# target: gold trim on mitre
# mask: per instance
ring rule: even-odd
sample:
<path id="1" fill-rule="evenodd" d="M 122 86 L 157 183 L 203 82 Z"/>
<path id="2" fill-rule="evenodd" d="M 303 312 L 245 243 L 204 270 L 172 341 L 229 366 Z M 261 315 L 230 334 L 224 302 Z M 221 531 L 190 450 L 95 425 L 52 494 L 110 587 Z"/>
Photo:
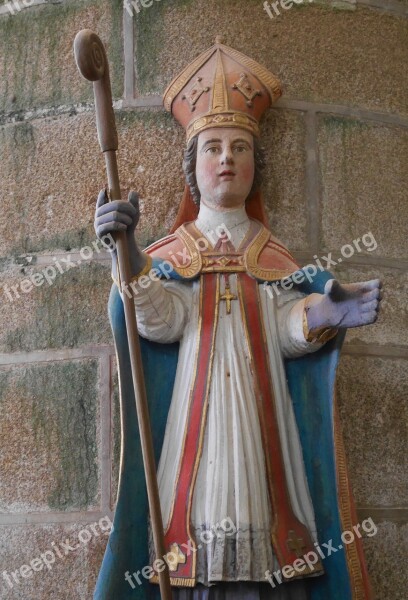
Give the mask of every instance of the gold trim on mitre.
<path id="1" fill-rule="evenodd" d="M 211 112 L 191 122 L 187 127 L 187 143 L 196 135 L 202 131 L 214 127 L 238 127 L 252 133 L 255 137 L 259 137 L 260 133 L 258 122 L 250 116 L 240 112 L 234 112 L 230 111 L 218 112 L 213 113 Z"/>
<path id="2" fill-rule="evenodd" d="M 214 81 L 212 97 L 212 111 L 221 111 L 228 110 L 228 96 L 227 85 L 220 51 L 217 49 L 217 63 L 215 76 Z"/>
<path id="3" fill-rule="evenodd" d="M 257 62 L 238 51 L 223 44 L 218 36 L 214 45 L 199 56 L 176 77 L 172 81 L 163 94 L 164 106 L 180 123 L 186 130 L 188 142 L 203 130 L 215 127 L 238 127 L 248 131 L 256 137 L 260 135 L 258 123 L 264 111 L 272 105 L 282 94 L 281 84 L 278 78 Z"/>
<path id="4" fill-rule="evenodd" d="M 185 68 L 181 74 L 174 78 L 165 91 L 163 95 L 164 108 L 171 113 L 172 104 L 175 98 L 180 92 L 214 53 L 214 47 L 212 47 L 199 56 L 189 65 Z"/>

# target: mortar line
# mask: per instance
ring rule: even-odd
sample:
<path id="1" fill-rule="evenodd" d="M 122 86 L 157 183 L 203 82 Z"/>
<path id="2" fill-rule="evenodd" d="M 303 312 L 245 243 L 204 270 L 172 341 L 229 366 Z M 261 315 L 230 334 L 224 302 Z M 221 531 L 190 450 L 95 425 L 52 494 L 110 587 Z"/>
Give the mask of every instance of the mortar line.
<path id="1" fill-rule="evenodd" d="M 337 104 L 314 102 L 302 100 L 281 98 L 274 106 L 274 108 L 328 114 L 333 114 L 356 119 L 363 121 L 370 121 L 407 128 L 408 126 L 408 118 L 402 115 L 372 111 L 369 109 Z"/>
<path id="2" fill-rule="evenodd" d="M 372 111 L 369 109 L 336 104 L 315 102 L 296 99 L 290 99 L 282 98 L 273 105 L 273 108 L 294 110 L 304 112 L 309 112 L 340 115 L 341 116 L 353 118 L 364 121 L 370 121 L 407 128 L 408 128 L 408 117 L 402 115 Z M 121 109 L 150 108 L 160 108 L 164 110 L 161 95 L 142 96 L 121 102 L 117 107 Z"/>
<path id="3" fill-rule="evenodd" d="M 381 0 L 357 0 L 355 5 L 387 13 L 393 15 L 405 17 L 408 16 L 408 9 L 395 0 L 390 0 L 386 3 Z M 20 10 L 15 9 L 15 14 L 18 14 L 22 10 L 26 10 L 34 7 L 61 4 L 65 3 L 65 0 L 32 0 L 32 4 L 26 6 L 20 2 Z M 0 16 L 13 16 L 7 6 L 8 2 L 4 2 L 0 7 Z M 129 18 L 131 18 L 129 14 Z"/>
<path id="4" fill-rule="evenodd" d="M 112 519 L 113 511 L 104 512 L 100 510 L 98 511 L 92 511 L 57 513 L 52 512 L 34 513 L 16 513 L 12 514 L 0 513 L 0 527 L 3 527 L 13 525 L 32 525 L 63 524 L 90 523 L 106 516 Z"/>
<path id="5" fill-rule="evenodd" d="M 111 508 L 111 466 L 112 462 L 111 435 L 111 356 L 107 354 L 101 357 L 100 362 L 100 423 L 101 429 L 100 433 L 101 447 L 100 468 L 101 466 L 101 510 L 106 512 Z"/>
<path id="6" fill-rule="evenodd" d="M 101 255 L 97 255 L 88 260 L 82 259 L 82 265 L 90 263 L 96 263 L 111 266 L 111 259 L 110 255 L 105 254 Z M 80 252 L 74 252 L 71 257 L 73 261 L 77 263 L 77 267 L 80 266 L 78 263 L 81 258 Z M 42 257 L 39 257 L 39 259 L 37 262 L 38 266 L 43 264 Z M 56 254 L 52 254 L 58 259 L 61 255 Z M 54 260 L 53 263 L 48 263 L 48 267 L 50 264 L 54 264 Z"/>
<path id="7" fill-rule="evenodd" d="M 18 366 L 27 364 L 53 362 L 69 360 L 76 360 L 86 358 L 98 358 L 104 361 L 108 361 L 111 357 L 115 357 L 115 349 L 113 345 L 107 345 L 105 346 L 91 346 L 74 349 L 56 350 L 26 352 L 7 354 L 0 354 L 0 365 L 5 367 L 12 366 Z M 343 351 L 349 355 L 376 356 L 388 358 L 408 358 L 408 348 L 401 345 L 358 344 L 348 343 L 343 346 Z M 108 394 L 106 388 L 104 393 Z"/>
<path id="8" fill-rule="evenodd" d="M 306 191 L 307 213 L 307 226 L 309 243 L 310 247 L 315 254 L 318 250 L 320 245 L 320 193 L 318 177 L 317 133 L 317 121 L 316 114 L 312 112 L 308 112 L 305 116 L 306 132 L 305 146 L 306 158 L 306 182 L 305 187 Z"/>
<path id="9" fill-rule="evenodd" d="M 389 359 L 408 359 L 408 347 L 400 345 L 392 345 L 366 344 L 355 344 L 350 342 L 343 345 L 342 349 L 342 353 L 350 356 L 375 357 Z"/>
<path id="10" fill-rule="evenodd" d="M 58 260 L 70 258 L 72 262 L 77 263 L 81 258 L 80 253 L 76 251 L 68 252 L 62 252 L 58 251 L 50 252 L 47 251 L 37 256 L 35 252 L 19 255 L 23 262 L 17 262 L 13 257 L 13 262 L 10 262 L 9 267 L 14 267 L 20 271 L 22 267 L 40 267 L 55 266 L 54 256 Z M 356 253 L 356 255 L 343 260 L 342 266 L 346 266 L 347 264 L 389 268 L 404 270 L 408 270 L 408 259 L 396 257 L 386 257 L 375 254 Z M 106 253 L 97 255 L 88 260 L 83 260 L 82 265 L 94 263 L 102 264 L 110 266 L 111 262 L 111 257 Z M 293 256 L 299 260 L 308 261 L 313 260 L 312 257 L 315 252 L 311 247 L 305 249 L 292 252 Z M 325 255 L 329 252 L 334 253 L 334 249 L 319 248 L 320 256 Z M 34 257 L 35 261 L 27 262 L 27 257 Z M 339 247 L 338 252 L 341 252 Z"/>
<path id="11" fill-rule="evenodd" d="M 73 251 L 71 252 L 47 252 L 37 256 L 35 253 L 28 253 L 20 256 L 35 256 L 36 260 L 34 264 L 33 262 L 23 264 L 17 263 L 20 266 L 45 266 L 55 266 L 55 261 L 51 259 L 55 257 L 58 261 L 64 258 L 70 258 L 72 262 L 74 262 L 76 267 L 79 267 L 79 261 L 81 261 L 81 266 L 86 264 L 97 263 L 110 265 L 111 261 L 110 255 L 104 251 L 100 254 L 96 254 L 89 259 L 84 259 L 78 251 Z"/>
<path id="12" fill-rule="evenodd" d="M 36 363 L 41 363 L 62 361 L 86 358 L 97 358 L 114 355 L 114 345 L 90 345 L 77 348 L 38 350 L 26 352 L 19 352 L 7 354 L 5 353 L 0 354 L 0 366 L 15 366 Z"/>
<path id="13" fill-rule="evenodd" d="M 372 111 L 368 109 L 335 104 L 314 102 L 294 99 L 280 99 L 273 107 L 277 109 L 285 109 L 306 112 L 311 112 L 337 115 L 365 121 L 370 121 L 403 128 L 408 128 L 408 117 L 402 115 L 385 113 Z M 0 114 L 0 126 L 6 127 L 15 125 L 25 121 L 30 121 L 69 114 L 74 111 L 74 116 L 94 111 L 94 103 L 73 103 L 56 107 L 16 111 Z M 149 109 L 164 110 L 162 99 L 160 95 L 155 94 L 147 96 L 142 96 L 135 98 L 127 98 L 114 101 L 113 106 L 116 111 L 136 109 Z"/>
<path id="14" fill-rule="evenodd" d="M 50 512 L 36 513 L 26 513 L 12 514 L 0 513 L 0 527 L 15 526 L 43 525 L 56 524 L 64 524 L 91 523 L 106 516 L 113 520 L 113 511 L 110 510 L 106 511 L 99 511 L 77 512 L 55 513 Z M 357 505 L 357 512 L 360 520 L 371 516 L 375 521 L 383 520 L 387 520 L 395 522 L 408 522 L 408 507 L 384 507 L 364 505 Z"/>
<path id="15" fill-rule="evenodd" d="M 358 516 L 360 521 L 366 518 L 372 517 L 375 523 L 387 520 L 396 523 L 408 523 L 408 507 L 389 507 L 367 506 L 357 506 L 357 510 Z"/>
<path id="16" fill-rule="evenodd" d="M 343 260 L 341 264 L 342 268 L 362 266 L 372 268 L 376 267 L 394 269 L 404 271 L 408 270 L 408 259 L 389 258 L 363 254 L 361 255 L 357 255 Z M 297 251 L 292 252 L 293 256 L 302 264 L 306 264 L 306 262 L 314 262 L 312 249 Z M 320 249 L 317 253 L 319 257 L 326 256 L 330 250 Z M 331 250 L 331 251 L 333 255 L 333 250 Z"/>
<path id="17" fill-rule="evenodd" d="M 374 10 L 383 12 L 394 15 L 406 17 L 408 16 L 408 8 L 403 6 L 402 4 L 393 0 L 388 0 L 386 3 L 381 0 L 357 0 L 356 5 L 370 8 Z"/>
<path id="18" fill-rule="evenodd" d="M 5 112 L 0 112 L 0 126 L 6 127 L 22 123 L 26 121 L 32 121 L 46 118 L 63 116 L 67 115 L 72 116 L 76 116 L 94 111 L 94 102 L 82 102 L 80 103 L 73 103 L 56 106 L 30 109 L 26 110 L 20 109 L 20 110 Z M 114 109 L 119 109 L 122 103 L 117 101 L 113 103 Z"/>
<path id="19" fill-rule="evenodd" d="M 135 94 L 135 83 L 134 60 L 134 24 L 133 15 L 129 13 L 129 9 L 126 9 L 124 2 L 123 5 L 123 28 L 124 50 L 124 96 L 125 100 L 132 99 Z"/>

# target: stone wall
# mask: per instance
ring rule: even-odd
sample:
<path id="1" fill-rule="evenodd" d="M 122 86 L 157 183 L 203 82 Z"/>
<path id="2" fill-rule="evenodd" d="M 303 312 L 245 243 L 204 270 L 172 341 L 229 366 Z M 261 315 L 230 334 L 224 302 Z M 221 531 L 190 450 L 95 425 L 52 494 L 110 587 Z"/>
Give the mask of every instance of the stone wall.
<path id="1" fill-rule="evenodd" d="M 382 277 L 385 287 L 382 315 L 376 326 L 348 333 L 339 372 L 338 392 L 350 470 L 360 518 L 371 516 L 378 526 L 378 534 L 365 541 L 369 567 L 377 599 L 404 600 L 407 586 L 406 561 L 408 547 L 407 430 L 408 419 L 407 208 L 407 5 L 405 0 L 325 1 L 295 5 L 270 19 L 259 0 L 150 0 L 127 12 L 119 0 L 15 0 L 15 5 L 0 5 L 0 153 L 1 164 L 0 259 L 1 299 L 0 328 L 0 572 L 6 571 L 12 579 L 0 576 L 0 599 L 90 599 L 106 541 L 106 519 L 112 517 L 117 477 L 118 443 L 114 353 L 105 308 L 110 286 L 109 257 L 91 245 L 95 240 L 92 223 L 96 195 L 105 183 L 104 165 L 96 139 L 91 86 L 79 77 L 72 56 L 72 42 L 77 31 L 86 27 L 98 32 L 108 49 L 120 142 L 119 160 L 124 194 L 133 189 L 140 191 L 142 216 L 138 237 L 143 245 L 165 234 L 172 223 L 183 187 L 181 162 L 184 134 L 162 108 L 160 94 L 181 68 L 222 34 L 226 42 L 263 63 L 283 80 L 285 94 L 264 122 L 263 137 L 268 163 L 265 192 L 271 227 L 302 262 L 328 255 L 343 262 L 332 269 L 344 282 Z M 19 568 L 66 541 L 80 545 L 39 572 Z M 369 233 L 376 244 L 362 244 L 347 260 L 340 249 Z M 42 284 L 30 287 L 26 280 L 36 272 Z M 19 584 L 10 574 L 18 570 Z"/>

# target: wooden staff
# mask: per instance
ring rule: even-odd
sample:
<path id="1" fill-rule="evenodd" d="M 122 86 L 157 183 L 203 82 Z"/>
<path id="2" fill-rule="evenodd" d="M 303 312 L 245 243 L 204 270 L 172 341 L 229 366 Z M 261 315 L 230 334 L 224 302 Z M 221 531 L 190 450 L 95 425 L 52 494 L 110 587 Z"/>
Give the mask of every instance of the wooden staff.
<path id="1" fill-rule="evenodd" d="M 93 82 L 98 136 L 100 145 L 105 157 L 110 193 L 110 200 L 120 200 L 121 196 L 116 153 L 118 146 L 118 139 L 112 102 L 112 97 L 107 57 L 102 41 L 92 30 L 84 29 L 77 34 L 74 43 L 74 53 L 78 69 L 84 78 Z M 158 558 L 165 557 L 163 524 L 159 496 L 152 438 L 137 325 L 134 298 L 123 293 L 123 300 L 134 390 L 144 466 L 155 551 Z M 116 235 L 117 255 L 122 286 L 128 290 L 132 274 L 129 261 L 126 232 L 121 232 Z M 168 567 L 159 574 L 160 593 L 163 600 L 171 600 L 172 596 Z"/>

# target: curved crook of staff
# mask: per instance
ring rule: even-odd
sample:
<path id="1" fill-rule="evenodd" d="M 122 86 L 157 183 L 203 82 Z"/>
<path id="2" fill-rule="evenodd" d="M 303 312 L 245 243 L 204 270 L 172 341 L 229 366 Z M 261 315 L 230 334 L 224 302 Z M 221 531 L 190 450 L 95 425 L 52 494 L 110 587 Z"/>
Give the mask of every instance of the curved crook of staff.
<path id="1" fill-rule="evenodd" d="M 100 145 L 105 157 L 111 201 L 121 199 L 120 187 L 116 154 L 118 147 L 118 140 L 114 115 L 108 63 L 104 46 L 99 37 L 92 30 L 84 29 L 77 34 L 74 43 L 74 53 L 78 69 L 84 78 L 93 82 L 98 136 Z M 128 298 L 127 294 L 123 294 L 123 299 L 133 382 L 145 473 L 152 529 L 156 556 L 161 557 L 165 556 L 163 526 L 156 472 L 152 437 L 143 372 L 134 301 L 133 297 Z M 131 273 L 125 232 L 119 232 L 116 238 L 117 253 L 122 286 L 129 286 Z M 159 574 L 160 593 L 163 600 L 171 600 L 172 596 L 168 567 Z"/>

